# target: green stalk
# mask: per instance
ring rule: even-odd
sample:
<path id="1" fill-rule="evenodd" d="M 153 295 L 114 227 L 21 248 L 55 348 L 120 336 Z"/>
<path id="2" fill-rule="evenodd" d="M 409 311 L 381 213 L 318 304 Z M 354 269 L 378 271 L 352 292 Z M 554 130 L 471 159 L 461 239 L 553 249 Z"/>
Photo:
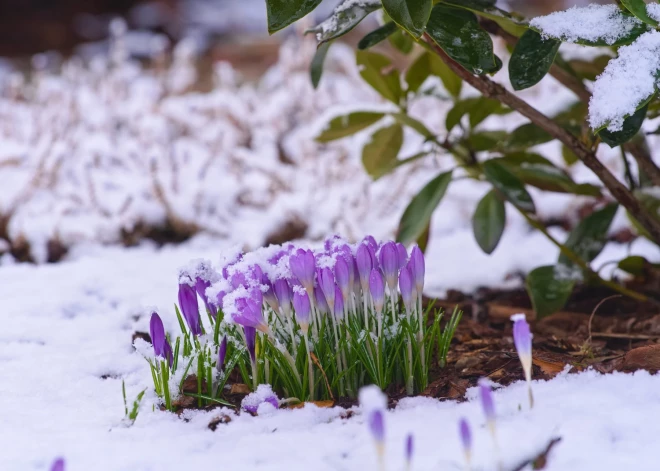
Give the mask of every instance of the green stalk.
<path id="1" fill-rule="evenodd" d="M 169 368 L 167 364 L 167 360 L 162 360 L 161 365 L 162 383 L 163 387 L 165 402 L 166 409 L 170 412 L 172 408 L 169 387 Z"/>
<path id="2" fill-rule="evenodd" d="M 311 352 L 307 333 L 305 333 L 304 336 L 305 341 L 308 360 L 308 367 L 309 389 L 309 394 L 310 400 L 314 401 L 314 375 L 312 362 L 311 357 Z"/>
<path id="3" fill-rule="evenodd" d="M 407 395 L 412 396 L 413 392 L 413 383 L 414 379 L 413 372 L 413 364 L 412 343 L 410 337 L 410 335 L 406 335 L 407 339 L 406 340 L 407 344 L 408 364 L 406 390 Z M 409 310 L 406 307 L 406 316 L 408 323 L 409 329 L 412 329 L 411 318 Z"/>

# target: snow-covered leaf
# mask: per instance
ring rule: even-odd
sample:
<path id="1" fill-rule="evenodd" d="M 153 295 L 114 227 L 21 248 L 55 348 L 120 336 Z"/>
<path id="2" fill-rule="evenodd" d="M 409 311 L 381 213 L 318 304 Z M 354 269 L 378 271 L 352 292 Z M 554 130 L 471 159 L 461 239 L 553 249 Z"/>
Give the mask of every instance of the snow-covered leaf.
<path id="1" fill-rule="evenodd" d="M 642 21 L 652 26 L 656 26 L 659 24 L 655 19 L 651 18 L 647 12 L 647 6 L 644 0 L 621 0 L 621 2 L 626 9 L 635 16 Z"/>
<path id="2" fill-rule="evenodd" d="M 323 130 L 320 135 L 315 138 L 319 142 L 326 142 L 352 135 L 365 128 L 379 121 L 386 114 L 379 112 L 368 112 L 355 112 L 333 118 Z"/>
<path id="3" fill-rule="evenodd" d="M 448 7 L 443 4 L 439 4 L 434 7 L 427 25 L 427 33 L 445 52 L 449 56 L 472 73 L 479 75 L 495 71 L 497 67 L 491 37 L 480 27 L 475 15 L 469 11 Z"/>
<path id="4" fill-rule="evenodd" d="M 543 266 L 535 269 L 528 274 L 526 281 L 526 288 L 530 297 L 533 307 L 537 314 L 538 318 L 542 318 L 562 309 L 568 300 L 575 286 L 576 280 L 563 274 L 562 267 L 557 267 L 552 266 Z"/>
<path id="5" fill-rule="evenodd" d="M 619 131 L 612 132 L 606 129 L 602 129 L 598 133 L 602 141 L 609 145 L 611 147 L 616 147 L 632 139 L 639 131 L 646 117 L 648 108 L 648 104 L 639 109 L 632 115 L 626 118 L 623 122 L 622 129 Z"/>
<path id="6" fill-rule="evenodd" d="M 266 0 L 268 23 L 268 30 L 270 34 L 280 30 L 302 18 L 315 9 L 320 4 L 322 0 Z"/>
<path id="7" fill-rule="evenodd" d="M 440 174 L 428 183 L 411 201 L 403 213 L 400 223 L 397 237 L 397 241 L 407 244 L 418 240 L 428 227 L 432 214 L 442 199 L 452 178 L 452 171 L 448 171 Z"/>
<path id="8" fill-rule="evenodd" d="M 336 7 L 332 15 L 326 20 L 307 32 L 314 32 L 320 44 L 339 38 L 350 31 L 362 21 L 369 14 L 381 8 L 380 2 L 368 0 L 345 0 Z"/>
<path id="9" fill-rule="evenodd" d="M 599 76 L 594 85 L 593 96 L 589 105 L 589 121 L 592 128 L 598 130 L 604 127 L 613 132 L 622 130 L 626 118 L 632 115 L 650 101 L 656 91 L 660 69 L 660 32 L 652 31 L 641 36 L 631 45 L 620 48 L 618 57 L 610 60 L 604 72 Z"/>
<path id="10" fill-rule="evenodd" d="M 379 129 L 371 136 L 371 140 L 363 147 L 362 154 L 362 161 L 366 171 L 375 180 L 379 178 L 391 170 L 396 162 L 398 154 L 401 148 L 403 141 L 403 129 L 401 125 L 397 123 L 387 127 Z"/>
<path id="11" fill-rule="evenodd" d="M 398 26 L 393 22 L 391 21 L 386 23 L 382 26 L 364 36 L 359 42 L 357 47 L 361 50 L 365 50 L 370 48 L 386 39 L 393 34 L 398 31 Z"/>
<path id="12" fill-rule="evenodd" d="M 570 249 L 584 261 L 590 262 L 601 252 L 607 241 L 607 235 L 609 228 L 618 209 L 618 204 L 612 203 L 597 211 L 580 221 L 578 225 L 572 230 L 564 245 Z M 558 260 L 560 264 L 567 266 L 572 266 L 572 261 L 562 253 Z"/>
<path id="13" fill-rule="evenodd" d="M 488 254 L 492 253 L 497 246 L 503 233 L 506 219 L 506 212 L 504 203 L 496 191 L 492 190 L 479 201 L 473 216 L 472 221 L 473 233 L 478 244 L 483 251 Z"/>
<path id="14" fill-rule="evenodd" d="M 545 16 L 535 18 L 530 21 L 530 27 L 541 33 L 543 37 L 551 38 L 567 42 L 595 46 L 609 46 L 629 44 L 649 29 L 646 24 L 623 11 L 616 4 L 602 5 L 593 4 L 586 7 L 574 7 L 564 11 L 555 12 Z"/>
<path id="15" fill-rule="evenodd" d="M 360 74 L 363 79 L 385 98 L 393 102 L 398 105 L 403 94 L 398 71 L 392 67 L 391 60 L 380 54 L 367 51 L 358 51 L 356 53 L 356 59 Z"/>
<path id="16" fill-rule="evenodd" d="M 528 212 L 535 212 L 535 206 L 533 201 L 520 179 L 503 165 L 495 160 L 487 160 L 482 164 L 483 171 L 486 178 L 507 200 L 522 210 Z"/>
<path id="17" fill-rule="evenodd" d="M 553 63 L 561 43 L 557 40 L 547 38 L 543 39 L 540 34 L 532 30 L 528 30 L 521 37 L 517 43 L 511 57 L 509 64 L 509 72 L 510 80 L 514 90 L 522 90 L 530 87 L 538 83 L 548 72 Z"/>
<path id="18" fill-rule="evenodd" d="M 323 67 L 330 45 L 329 41 L 328 43 L 321 44 L 315 53 L 310 66 L 310 72 L 312 84 L 315 90 L 320 82 L 323 70 Z"/>
<path id="19" fill-rule="evenodd" d="M 421 36 L 428 21 L 432 6 L 432 0 L 382 0 L 383 7 L 392 20 L 415 37 Z"/>
<path id="20" fill-rule="evenodd" d="M 446 90 L 454 97 L 459 97 L 462 86 L 462 80 L 437 56 L 428 52 L 425 52 L 419 56 L 415 62 L 410 66 L 406 74 L 405 79 L 409 90 L 415 92 L 424 82 L 428 76 L 433 75 L 440 78 Z"/>

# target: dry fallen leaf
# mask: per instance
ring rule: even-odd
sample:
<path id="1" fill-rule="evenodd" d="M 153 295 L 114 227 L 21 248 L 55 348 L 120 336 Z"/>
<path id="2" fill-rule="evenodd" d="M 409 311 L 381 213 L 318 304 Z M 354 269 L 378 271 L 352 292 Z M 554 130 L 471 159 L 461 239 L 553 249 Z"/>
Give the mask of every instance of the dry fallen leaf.
<path id="1" fill-rule="evenodd" d="M 241 383 L 236 383 L 231 385 L 230 393 L 228 394 L 249 394 L 251 391 L 249 387 L 245 384 Z"/>
<path id="2" fill-rule="evenodd" d="M 305 404 L 313 404 L 321 408 L 329 408 L 334 406 L 334 401 L 332 400 L 326 400 L 322 401 L 312 401 L 299 403 L 292 405 L 289 406 L 289 408 L 295 409 L 299 408 L 303 408 Z"/>

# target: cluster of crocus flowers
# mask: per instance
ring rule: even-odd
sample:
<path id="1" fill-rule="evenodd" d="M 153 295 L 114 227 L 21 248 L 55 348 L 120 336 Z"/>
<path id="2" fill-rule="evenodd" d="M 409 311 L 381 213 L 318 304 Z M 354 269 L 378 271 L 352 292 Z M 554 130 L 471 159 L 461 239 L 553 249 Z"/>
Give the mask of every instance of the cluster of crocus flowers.
<path id="1" fill-rule="evenodd" d="M 514 344 L 518 354 L 523 370 L 528 389 L 528 393 L 530 408 L 534 406 L 534 401 L 531 384 L 532 374 L 532 336 L 529 325 L 524 314 L 516 314 L 510 317 L 513 324 L 513 336 Z"/>

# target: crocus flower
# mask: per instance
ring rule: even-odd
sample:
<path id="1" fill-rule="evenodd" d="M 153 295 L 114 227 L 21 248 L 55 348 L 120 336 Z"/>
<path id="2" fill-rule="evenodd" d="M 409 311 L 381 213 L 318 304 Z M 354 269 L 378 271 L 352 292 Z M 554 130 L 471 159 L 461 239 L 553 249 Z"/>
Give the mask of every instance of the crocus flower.
<path id="1" fill-rule="evenodd" d="M 245 274 L 241 272 L 236 272 L 230 276 L 229 281 L 233 289 L 238 289 L 239 287 L 243 287 L 247 288 L 248 286 L 247 278 Z"/>
<path id="2" fill-rule="evenodd" d="M 51 466 L 50 471 L 64 471 L 65 469 L 65 463 L 63 458 L 58 458 L 53 462 Z"/>
<path id="3" fill-rule="evenodd" d="M 304 289 L 294 288 L 293 297 L 293 303 L 296 319 L 302 331 L 306 335 L 309 327 L 311 307 L 308 295 Z"/>
<path id="4" fill-rule="evenodd" d="M 377 409 L 370 412 L 368 416 L 368 425 L 372 436 L 376 442 L 378 447 L 383 447 L 384 443 L 385 435 L 383 410 Z"/>
<path id="5" fill-rule="evenodd" d="M 407 251 L 405 247 L 402 243 L 398 243 L 396 244 L 398 256 L 399 268 L 400 269 L 404 267 L 408 261 L 408 256 Z"/>
<path id="6" fill-rule="evenodd" d="M 242 409 L 252 414 L 256 414 L 262 405 L 263 404 L 271 404 L 276 410 L 279 406 L 279 401 L 277 396 L 273 391 L 270 385 L 262 384 L 257 387 L 256 391 L 249 394 L 242 400 L 241 405 Z"/>
<path id="7" fill-rule="evenodd" d="M 365 420 L 369 430 L 375 442 L 381 470 L 383 466 L 385 433 L 384 420 L 384 411 L 387 405 L 387 398 L 377 385 L 369 385 L 360 389 L 359 394 L 359 402 L 365 416 Z"/>
<path id="8" fill-rule="evenodd" d="M 459 422 L 459 435 L 465 458 L 466 462 L 466 466 L 469 471 L 470 468 L 471 455 L 472 445 L 472 437 L 470 428 L 468 423 L 465 418 L 461 418 Z"/>
<path id="9" fill-rule="evenodd" d="M 346 260 L 343 256 L 339 256 L 335 262 L 334 271 L 336 281 L 343 295 L 344 299 L 348 299 L 348 295 L 351 288 L 350 271 L 348 264 Z"/>
<path id="10" fill-rule="evenodd" d="M 369 235 L 366 235 L 363 240 L 363 244 L 365 244 L 371 247 L 374 252 L 378 249 L 378 244 L 373 236 Z"/>
<path id="11" fill-rule="evenodd" d="M 375 269 L 372 269 L 369 279 L 369 288 L 375 307 L 377 313 L 382 313 L 383 308 L 384 304 L 384 284 L 383 279 L 379 271 Z"/>
<path id="12" fill-rule="evenodd" d="M 532 336 L 530 332 L 530 328 L 527 322 L 524 314 L 517 314 L 510 317 L 513 322 L 513 336 L 514 342 L 524 373 L 528 388 L 528 392 L 530 404 L 530 408 L 533 407 L 533 398 L 531 386 L 532 364 Z"/>
<path id="13" fill-rule="evenodd" d="M 313 292 L 316 302 L 316 306 L 319 312 L 326 314 L 330 312 L 329 306 L 322 289 L 320 285 L 318 285 L 314 288 Z"/>
<path id="14" fill-rule="evenodd" d="M 210 314 L 215 317 L 217 313 L 217 308 L 209 300 L 206 294 L 206 289 L 210 287 L 211 284 L 210 281 L 205 280 L 200 277 L 197 277 L 195 283 L 195 289 L 197 293 L 204 303 L 205 307 Z"/>
<path id="15" fill-rule="evenodd" d="M 293 274 L 300 282 L 309 294 L 313 288 L 316 264 L 315 258 L 311 250 L 298 249 L 295 254 L 290 256 L 289 261 L 291 271 Z"/>
<path id="16" fill-rule="evenodd" d="M 150 333 L 153 349 L 154 347 L 154 354 L 158 357 L 165 357 L 164 351 L 165 345 L 165 340 L 166 340 L 164 327 L 161 319 L 157 313 L 153 312 L 151 316 L 150 323 Z"/>
<path id="17" fill-rule="evenodd" d="M 335 287 L 335 283 L 334 276 L 331 269 L 326 267 L 319 270 L 318 275 L 318 282 L 327 303 L 330 311 L 334 310 Z"/>
<path id="18" fill-rule="evenodd" d="M 336 319 L 342 319 L 344 314 L 344 301 L 342 292 L 339 287 L 335 285 L 334 304 L 334 315 Z"/>
<path id="19" fill-rule="evenodd" d="M 202 334 L 201 327 L 199 309 L 196 290 L 191 284 L 181 277 L 179 284 L 178 299 L 180 308 L 184 318 L 192 334 L 198 336 Z"/>
<path id="20" fill-rule="evenodd" d="M 407 469 L 410 469 L 411 464 L 414 451 L 414 439 L 412 434 L 408 434 L 406 438 L 405 449 L 405 457 Z"/>
<path id="21" fill-rule="evenodd" d="M 166 338 L 164 344 L 164 349 L 163 354 L 164 352 L 164 358 L 166 358 L 170 367 L 172 367 L 173 363 L 173 352 L 169 342 Z"/>
<path id="22" fill-rule="evenodd" d="M 380 263 L 386 280 L 391 293 L 396 289 L 397 280 L 399 265 L 399 259 L 397 247 L 395 243 L 390 241 L 384 244 L 381 248 L 379 253 Z"/>
<path id="23" fill-rule="evenodd" d="M 248 326 L 243 327 L 245 335 L 246 345 L 251 361 L 254 364 L 256 361 L 256 329 Z"/>
<path id="24" fill-rule="evenodd" d="M 368 289 L 369 285 L 369 278 L 371 271 L 373 267 L 372 259 L 369 252 L 368 246 L 364 244 L 360 244 L 357 250 L 356 255 L 356 262 L 362 290 L 366 293 Z"/>
<path id="25" fill-rule="evenodd" d="M 410 257 L 412 262 L 413 271 L 412 274 L 418 296 L 420 296 L 423 291 L 425 272 L 425 263 L 424 256 L 420 248 L 416 244 L 412 249 Z"/>
<path id="26" fill-rule="evenodd" d="M 268 334 L 269 329 L 263 317 L 263 300 L 261 292 L 259 289 L 254 289 L 250 292 L 250 296 L 236 298 L 235 305 L 239 313 L 232 315 L 232 320 L 236 323 L 247 327 L 251 327 Z"/>
<path id="27" fill-rule="evenodd" d="M 292 295 L 292 291 L 291 287 L 286 279 L 281 278 L 275 281 L 273 285 L 273 289 L 276 297 L 278 301 L 279 305 L 287 315 L 290 311 L 290 306 Z"/>
<path id="28" fill-rule="evenodd" d="M 404 305 L 407 311 L 410 311 L 414 301 L 413 298 L 413 283 L 412 276 L 408 267 L 402 268 L 399 277 L 399 287 Z"/>
<path id="29" fill-rule="evenodd" d="M 487 380 L 483 378 L 481 378 L 478 383 L 480 398 L 487 424 L 493 438 L 497 447 L 497 442 L 495 428 L 495 418 L 496 420 L 493 396 L 491 387 Z"/>
<path id="30" fill-rule="evenodd" d="M 218 372 L 222 372 L 224 369 L 224 367 L 226 356 L 228 340 L 226 335 L 224 335 L 218 350 L 218 358 L 216 368 Z"/>
<path id="31" fill-rule="evenodd" d="M 266 287 L 265 291 L 262 290 L 263 300 L 276 312 L 278 312 L 279 305 L 278 300 L 274 291 L 273 285 L 265 274 L 262 273 L 260 283 L 262 287 Z"/>

